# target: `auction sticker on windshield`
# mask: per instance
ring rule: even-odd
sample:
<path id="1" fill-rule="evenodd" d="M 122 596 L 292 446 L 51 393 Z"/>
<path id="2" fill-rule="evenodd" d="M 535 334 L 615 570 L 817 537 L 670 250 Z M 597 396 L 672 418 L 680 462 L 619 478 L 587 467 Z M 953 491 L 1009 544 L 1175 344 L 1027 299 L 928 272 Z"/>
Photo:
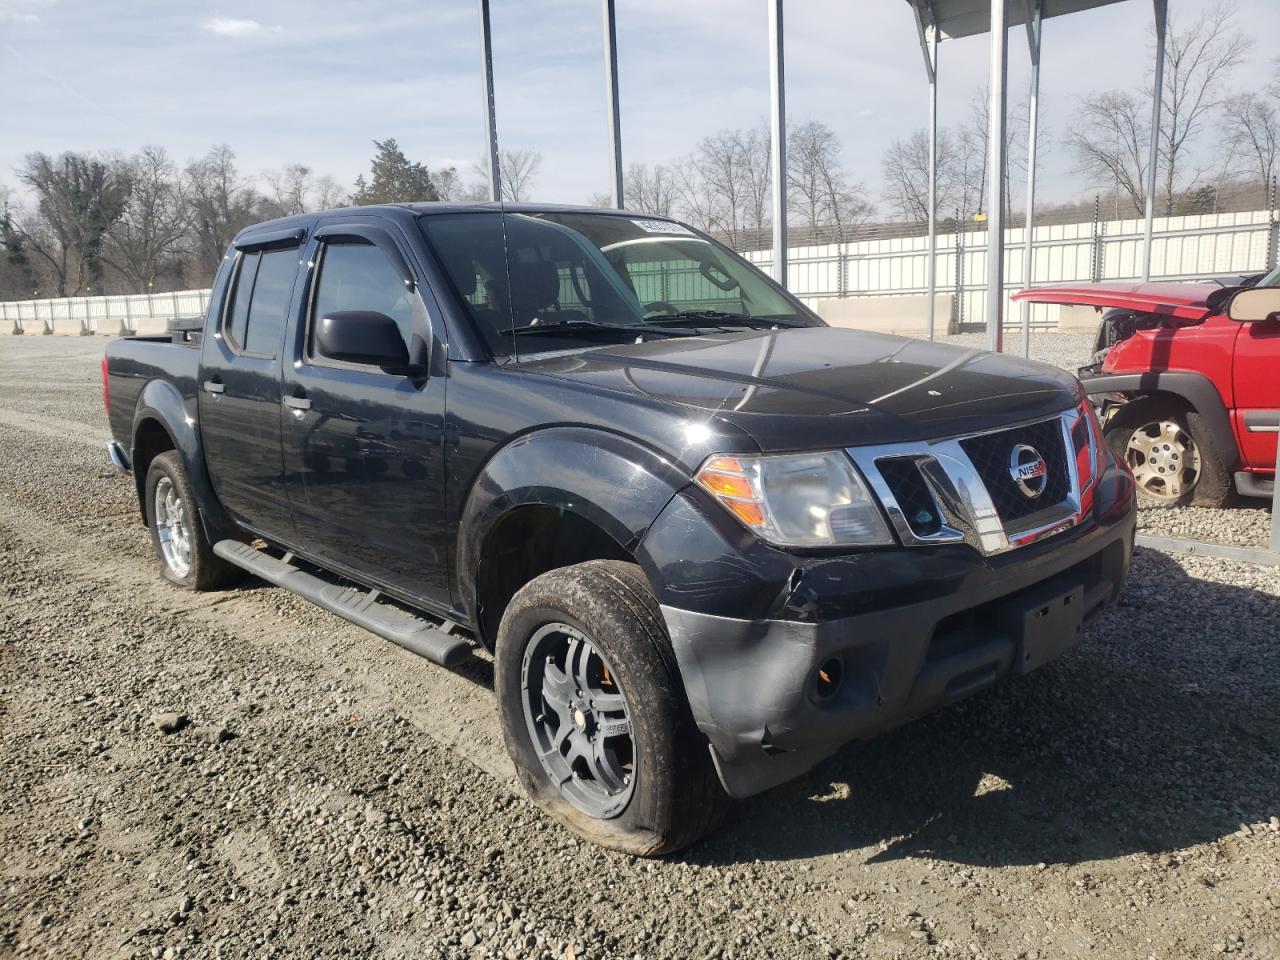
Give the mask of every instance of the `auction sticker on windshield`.
<path id="1" fill-rule="evenodd" d="M 681 224 L 667 221 L 644 219 L 632 219 L 632 223 L 648 233 L 669 234 L 687 236 L 694 236 L 693 231 Z"/>

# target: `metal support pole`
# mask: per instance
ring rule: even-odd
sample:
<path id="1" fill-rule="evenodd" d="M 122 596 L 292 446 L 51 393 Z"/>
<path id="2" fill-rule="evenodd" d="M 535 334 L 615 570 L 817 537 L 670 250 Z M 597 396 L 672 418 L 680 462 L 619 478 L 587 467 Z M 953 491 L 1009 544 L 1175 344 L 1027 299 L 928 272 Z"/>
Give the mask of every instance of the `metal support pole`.
<path id="1" fill-rule="evenodd" d="M 955 286 L 954 313 L 958 329 L 963 329 L 965 301 L 964 280 L 964 251 L 960 212 L 957 207 L 954 215 L 955 231 L 954 239 L 955 243 Z"/>
<path id="2" fill-rule="evenodd" d="M 615 0 L 602 0 L 603 33 L 605 65 L 606 106 L 610 148 L 611 168 L 611 201 L 614 208 L 621 209 L 624 205 L 623 170 L 621 144 L 617 57 Z"/>
<path id="3" fill-rule="evenodd" d="M 987 249 L 986 320 L 989 349 L 1000 353 L 1003 343 L 1004 283 L 1004 237 L 1005 215 L 1004 190 L 1006 163 L 1005 125 L 1007 98 L 1007 38 L 1005 0 L 991 0 L 989 100 L 987 218 L 988 230 Z"/>
<path id="4" fill-rule="evenodd" d="M 501 195 L 501 187 L 494 93 L 493 86 L 492 51 L 489 0 L 478 0 L 478 8 L 481 28 L 482 72 L 485 127 L 485 138 L 487 157 L 487 175 L 490 201 L 497 201 Z"/>
<path id="5" fill-rule="evenodd" d="M 1034 252 L 1033 241 L 1035 201 L 1039 77 L 1040 73 L 1041 29 L 1041 0 L 1026 0 L 1028 8 L 1026 25 L 1030 55 L 1031 67 L 1028 120 L 1027 189 L 1024 232 L 1025 239 L 1023 275 L 1023 286 L 1029 288 L 1033 282 Z M 1029 358 L 1030 346 L 1030 323 L 1031 303 L 1023 302 L 1021 306 L 1021 327 L 1022 355 Z"/>
<path id="6" fill-rule="evenodd" d="M 934 68 L 930 73 L 928 115 L 929 119 L 928 196 L 928 256 L 926 268 L 927 286 L 927 338 L 933 341 L 935 334 L 937 231 L 937 39 L 935 29 L 930 39 L 930 51 Z"/>
<path id="7" fill-rule="evenodd" d="M 926 337 L 933 341 L 935 334 L 936 266 L 937 175 L 937 71 L 938 31 L 932 5 L 926 0 L 918 0 L 912 3 L 919 39 L 924 57 L 928 86 L 928 197 L 927 201 L 928 233 L 926 273 L 927 300 L 926 309 Z"/>
<path id="8" fill-rule="evenodd" d="M 1277 435 L 1277 458 L 1276 471 L 1273 477 L 1274 488 L 1273 493 L 1271 526 L 1269 541 L 1269 548 L 1276 556 L 1278 562 L 1280 562 L 1280 431 Z"/>
<path id="9" fill-rule="evenodd" d="M 1146 187 L 1142 279 L 1149 282 L 1151 273 L 1157 163 L 1158 163 L 1167 23 L 1167 0 L 1153 0 L 1156 35 L 1156 48 L 1154 73 L 1152 114 Z"/>
<path id="10" fill-rule="evenodd" d="M 1277 187 L 1276 178 L 1273 177 L 1267 187 L 1268 221 L 1268 233 L 1266 263 L 1267 272 L 1274 270 L 1277 264 L 1277 251 L 1280 246 L 1280 222 L 1277 218 Z"/>
<path id="11" fill-rule="evenodd" d="M 783 286 L 787 286 L 787 258 L 786 135 L 784 85 L 784 45 L 783 0 L 768 0 L 771 105 L 770 120 L 771 148 L 772 212 L 773 274 L 776 281 Z"/>

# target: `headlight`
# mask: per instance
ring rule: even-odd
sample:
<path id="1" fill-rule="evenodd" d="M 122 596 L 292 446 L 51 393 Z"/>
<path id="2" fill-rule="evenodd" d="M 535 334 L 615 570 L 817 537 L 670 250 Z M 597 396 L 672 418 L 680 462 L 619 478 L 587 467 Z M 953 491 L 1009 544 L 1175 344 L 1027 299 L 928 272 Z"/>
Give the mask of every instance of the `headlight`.
<path id="1" fill-rule="evenodd" d="M 803 547 L 849 545 L 888 545 L 894 542 L 876 501 L 866 487 L 850 460 L 841 452 L 769 456 L 713 456 L 698 470 L 695 480 L 748 528 L 771 543 L 783 546 Z"/>

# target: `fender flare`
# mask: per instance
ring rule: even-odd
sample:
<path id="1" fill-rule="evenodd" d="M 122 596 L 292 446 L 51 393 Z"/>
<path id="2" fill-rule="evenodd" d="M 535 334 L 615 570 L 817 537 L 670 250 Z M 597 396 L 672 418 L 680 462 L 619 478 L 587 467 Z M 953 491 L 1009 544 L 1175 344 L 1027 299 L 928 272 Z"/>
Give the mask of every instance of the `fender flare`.
<path id="1" fill-rule="evenodd" d="M 1240 463 L 1240 453 L 1229 413 L 1216 387 L 1208 377 L 1200 373 L 1189 371 L 1150 371 L 1142 373 L 1128 374 L 1101 373 L 1081 378 L 1087 394 L 1091 396 L 1116 392 L 1149 394 L 1165 393 L 1180 397 L 1207 421 L 1213 433 L 1213 439 L 1225 461 L 1224 468 L 1232 472 Z"/>
<path id="2" fill-rule="evenodd" d="M 181 458 L 193 491 L 197 497 L 202 523 L 211 542 L 226 538 L 236 527 L 223 509 L 214 491 L 205 463 L 201 439 L 193 409 L 189 412 L 187 402 L 174 384 L 166 380 L 154 379 L 145 386 L 139 396 L 130 430 L 130 462 L 135 465 L 134 476 L 142 519 L 146 524 L 146 471 L 137 470 L 137 440 L 140 429 L 148 421 L 155 421 L 165 430 Z"/>
<path id="3" fill-rule="evenodd" d="M 587 427 L 552 427 L 519 437 L 497 451 L 476 476 L 460 518 L 456 551 L 457 600 L 474 622 L 478 622 L 476 587 L 484 546 L 488 535 L 509 512 L 528 505 L 546 506 L 575 514 L 599 527 L 629 553 L 633 553 L 644 533 L 677 492 L 690 484 L 690 478 L 670 460 L 651 449 L 615 433 Z"/>

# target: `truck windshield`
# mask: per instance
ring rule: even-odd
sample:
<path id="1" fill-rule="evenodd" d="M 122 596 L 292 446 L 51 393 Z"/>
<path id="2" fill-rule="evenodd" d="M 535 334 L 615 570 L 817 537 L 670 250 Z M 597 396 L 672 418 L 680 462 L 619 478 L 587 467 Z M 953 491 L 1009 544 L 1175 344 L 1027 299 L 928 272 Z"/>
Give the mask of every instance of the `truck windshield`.
<path id="1" fill-rule="evenodd" d="M 418 218 L 425 237 L 442 264 L 457 295 L 495 356 L 501 357 L 635 339 L 638 335 L 687 336 L 691 330 L 780 326 L 819 326 L 822 322 L 763 275 L 722 246 L 673 221 L 604 213 L 485 213 L 429 214 Z"/>

